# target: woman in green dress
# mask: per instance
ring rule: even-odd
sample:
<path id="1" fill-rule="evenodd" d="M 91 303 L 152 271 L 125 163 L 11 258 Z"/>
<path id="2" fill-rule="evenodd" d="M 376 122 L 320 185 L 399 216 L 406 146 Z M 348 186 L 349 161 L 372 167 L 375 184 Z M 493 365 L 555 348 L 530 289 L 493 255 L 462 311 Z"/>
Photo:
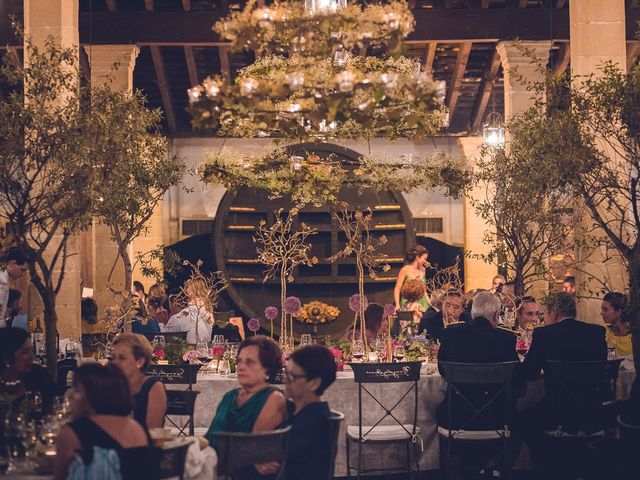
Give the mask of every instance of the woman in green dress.
<path id="1" fill-rule="evenodd" d="M 239 346 L 238 351 L 236 369 L 239 387 L 226 393 L 219 404 L 214 418 L 206 435 L 207 440 L 215 447 L 215 440 L 213 433 L 217 431 L 234 432 L 262 432 L 274 430 L 283 424 L 287 418 L 285 398 L 281 391 L 268 383 L 269 378 L 280 372 L 282 365 L 282 356 L 280 348 L 273 340 L 265 336 L 252 336 L 243 341 Z M 258 472 L 252 468 L 240 478 L 260 478 Z"/>
<path id="2" fill-rule="evenodd" d="M 394 304 L 399 311 L 407 301 L 401 296 L 402 288 L 407 279 L 416 279 L 422 281 L 426 285 L 426 267 L 428 263 L 428 251 L 424 246 L 418 245 L 407 252 L 405 257 L 407 264 L 402 267 L 399 273 L 394 290 Z M 426 311 L 429 306 L 427 294 L 425 289 L 425 294 L 418 302 Z"/>

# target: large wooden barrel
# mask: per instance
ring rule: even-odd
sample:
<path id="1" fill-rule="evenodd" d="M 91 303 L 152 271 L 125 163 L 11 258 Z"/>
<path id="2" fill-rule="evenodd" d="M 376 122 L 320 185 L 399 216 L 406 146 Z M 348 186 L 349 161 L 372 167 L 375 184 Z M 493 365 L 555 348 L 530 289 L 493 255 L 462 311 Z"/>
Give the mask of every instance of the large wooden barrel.
<path id="1" fill-rule="evenodd" d="M 256 246 L 252 238 L 261 219 L 273 224 L 276 210 L 283 208 L 287 212 L 292 206 L 289 198 L 269 199 L 266 191 L 242 188 L 234 195 L 228 192 L 224 195 L 216 214 L 213 239 L 213 248 L 218 267 L 231 282 L 227 292 L 245 317 L 261 319 L 263 327 L 268 328 L 268 323 L 264 318 L 264 309 L 271 304 L 280 308 L 280 284 L 277 278 L 263 283 L 264 266 L 257 261 Z M 303 304 L 316 300 L 338 307 L 342 313 L 336 321 L 317 327 L 317 335 L 341 336 L 353 320 L 353 313 L 348 306 L 348 298 L 357 291 L 357 279 L 354 258 L 347 258 L 332 264 L 328 259 L 344 247 L 344 236 L 333 214 L 340 206 L 326 205 L 322 207 L 306 207 L 300 210 L 297 220 L 318 229 L 318 234 L 309 237 L 313 253 L 320 261 L 313 267 L 302 266 L 296 269 L 293 282 L 288 284 L 287 295 L 298 296 Z M 415 244 L 415 233 L 411 214 L 402 195 L 393 191 L 365 191 L 361 193 L 344 187 L 339 193 L 338 200 L 348 202 L 351 208 L 370 209 L 373 213 L 373 235 L 386 235 L 389 241 L 380 250 L 385 253 L 392 268 L 389 272 L 380 272 L 377 280 L 366 277 L 365 291 L 369 302 L 388 303 L 393 301 L 393 287 L 399 270 L 402 266 L 406 250 Z M 357 152 L 331 144 L 300 144 L 289 148 L 292 153 L 312 152 L 323 158 L 333 155 L 353 168 L 359 157 Z M 295 333 L 313 333 L 313 327 L 295 322 Z"/>

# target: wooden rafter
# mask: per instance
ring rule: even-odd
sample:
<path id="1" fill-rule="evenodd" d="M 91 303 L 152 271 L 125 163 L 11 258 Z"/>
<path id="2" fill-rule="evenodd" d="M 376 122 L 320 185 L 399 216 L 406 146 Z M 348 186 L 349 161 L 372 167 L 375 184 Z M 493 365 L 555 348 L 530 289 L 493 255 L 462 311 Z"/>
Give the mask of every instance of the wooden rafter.
<path id="1" fill-rule="evenodd" d="M 475 103 L 472 111 L 470 131 L 474 132 L 479 129 L 488 105 L 495 82 L 496 81 L 501 64 L 500 57 L 497 51 L 494 50 L 489 66 L 485 73 L 477 94 Z"/>
<path id="2" fill-rule="evenodd" d="M 627 69 L 631 68 L 635 63 L 637 59 L 640 54 L 640 41 L 635 41 L 631 42 L 627 42 Z"/>
<path id="3" fill-rule="evenodd" d="M 557 59 L 554 66 L 554 73 L 559 74 L 564 73 L 571 60 L 570 44 L 569 42 L 563 42 L 560 46 L 558 54 Z"/>
<path id="4" fill-rule="evenodd" d="M 221 68 L 221 74 L 229 83 L 231 80 L 231 76 L 229 54 L 227 45 L 218 47 L 219 52 L 219 56 Z"/>
<path id="5" fill-rule="evenodd" d="M 433 72 L 433 65 L 437 48 L 437 42 L 429 42 L 426 47 L 424 59 L 424 68 L 426 72 Z"/>
<path id="6" fill-rule="evenodd" d="M 113 12 L 117 10 L 117 0 L 106 0 L 106 4 L 108 11 Z"/>
<path id="7" fill-rule="evenodd" d="M 90 84 L 91 78 L 91 68 L 90 63 L 87 52 L 84 48 L 79 48 L 79 60 L 81 73 Z"/>
<path id="8" fill-rule="evenodd" d="M 176 131 L 176 122 L 174 110 L 165 68 L 162 56 L 160 51 L 160 47 L 156 46 L 149 46 L 155 70 L 157 83 L 160 92 L 169 129 L 172 133 Z"/>
<path id="9" fill-rule="evenodd" d="M 197 66 L 193 52 L 193 48 L 189 46 L 185 46 L 184 50 L 188 73 L 191 86 L 197 85 L 199 82 L 199 78 Z"/>
<path id="10" fill-rule="evenodd" d="M 469 57 L 471 51 L 472 43 L 466 42 L 459 45 L 457 58 L 450 86 L 448 89 L 446 103 L 449 110 L 449 115 L 450 121 L 452 121 L 457 103 L 460 95 L 461 88 Z"/>

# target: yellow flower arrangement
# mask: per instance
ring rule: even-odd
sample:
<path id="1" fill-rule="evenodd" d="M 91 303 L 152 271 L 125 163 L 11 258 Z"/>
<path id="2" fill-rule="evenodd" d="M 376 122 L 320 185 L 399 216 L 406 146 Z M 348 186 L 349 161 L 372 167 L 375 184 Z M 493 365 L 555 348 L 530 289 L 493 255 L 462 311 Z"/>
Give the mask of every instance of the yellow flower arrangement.
<path id="1" fill-rule="evenodd" d="M 333 321 L 339 316 L 340 312 L 338 308 L 319 301 L 312 301 L 302 306 L 302 307 L 296 316 L 297 321 L 304 324 L 309 324 L 313 325 L 329 323 Z"/>

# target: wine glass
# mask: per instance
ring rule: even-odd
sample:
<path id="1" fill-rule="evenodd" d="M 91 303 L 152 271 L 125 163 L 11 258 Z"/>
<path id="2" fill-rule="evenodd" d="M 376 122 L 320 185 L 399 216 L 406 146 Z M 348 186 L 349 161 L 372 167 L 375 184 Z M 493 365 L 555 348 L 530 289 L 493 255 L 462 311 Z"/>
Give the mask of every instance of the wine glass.
<path id="1" fill-rule="evenodd" d="M 394 347 L 393 352 L 393 359 L 395 362 L 399 362 L 403 360 L 405 356 L 405 347 L 402 345 L 398 345 Z"/>
<path id="2" fill-rule="evenodd" d="M 230 363 L 228 359 L 227 358 L 223 358 L 219 363 L 218 368 L 218 372 L 221 376 L 225 376 L 229 374 L 230 372 Z"/>
<path id="3" fill-rule="evenodd" d="M 59 430 L 59 422 L 52 416 L 47 416 L 43 422 L 40 432 L 40 441 L 44 444 L 45 448 L 45 455 L 54 455 L 56 451 L 56 441 Z"/>
<path id="4" fill-rule="evenodd" d="M 198 359 L 203 365 L 208 363 L 212 357 L 209 348 L 208 342 L 204 339 L 199 339 L 196 346 L 196 351 Z"/>
<path id="5" fill-rule="evenodd" d="M 213 346 L 222 345 L 224 345 L 225 341 L 225 339 L 223 335 L 214 335 L 212 339 L 212 342 Z"/>
<path id="6" fill-rule="evenodd" d="M 28 421 L 25 420 L 22 425 L 20 431 L 20 438 L 24 449 L 25 459 L 24 464 L 25 468 L 33 468 L 37 466 L 37 464 L 33 458 L 35 457 L 36 449 L 38 438 L 38 431 L 36 422 L 32 420 Z"/>
<path id="7" fill-rule="evenodd" d="M 361 340 L 355 340 L 353 344 L 353 348 L 352 355 L 353 359 L 359 362 L 364 356 L 364 342 Z"/>
<path id="8" fill-rule="evenodd" d="M 43 409 L 43 401 L 41 393 L 37 391 L 31 391 L 26 393 L 26 398 L 27 402 L 33 406 L 33 410 L 35 414 L 38 418 L 42 415 Z"/>
<path id="9" fill-rule="evenodd" d="M 65 348 L 65 357 L 68 359 L 76 359 L 77 357 L 77 348 L 75 342 L 72 340 L 70 340 L 66 343 Z"/>
<path id="10" fill-rule="evenodd" d="M 300 345 L 301 347 L 312 344 L 312 336 L 309 334 L 301 334 L 300 341 Z"/>

